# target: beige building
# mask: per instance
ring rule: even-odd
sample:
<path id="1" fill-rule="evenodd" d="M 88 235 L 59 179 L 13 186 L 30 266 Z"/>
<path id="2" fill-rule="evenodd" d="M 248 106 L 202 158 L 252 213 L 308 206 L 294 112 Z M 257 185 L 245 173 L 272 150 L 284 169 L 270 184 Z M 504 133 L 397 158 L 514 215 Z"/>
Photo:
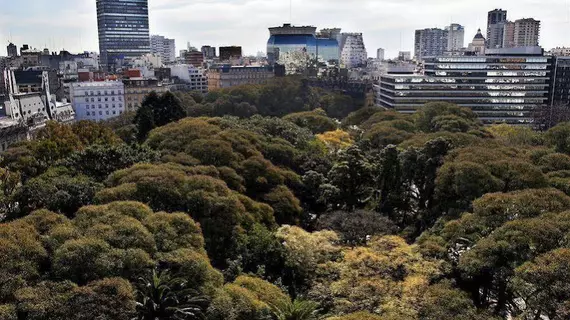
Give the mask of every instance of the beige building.
<path id="1" fill-rule="evenodd" d="M 486 40 L 482 34 L 481 29 L 478 29 L 477 33 L 474 38 L 472 42 L 468 45 L 468 47 L 467 51 L 474 52 L 478 55 L 483 55 L 485 54 L 486 46 Z"/>
<path id="2" fill-rule="evenodd" d="M 222 67 L 212 68 L 208 72 L 208 90 L 211 91 L 217 89 L 225 88 L 247 84 L 261 84 L 267 82 L 267 80 L 274 77 L 274 71 L 272 67 L 268 66 L 220 66 Z"/>
<path id="3" fill-rule="evenodd" d="M 541 22 L 532 18 L 527 19 L 520 19 L 515 21 L 514 34 L 514 41 L 515 47 L 539 46 L 540 26 Z"/>
<path id="4" fill-rule="evenodd" d="M 125 88 L 125 98 L 126 112 L 136 111 L 142 104 L 142 103 L 148 94 L 154 91 L 159 95 L 169 90 L 167 87 L 161 85 L 157 79 L 133 78 L 128 79 L 124 79 L 123 81 Z"/>

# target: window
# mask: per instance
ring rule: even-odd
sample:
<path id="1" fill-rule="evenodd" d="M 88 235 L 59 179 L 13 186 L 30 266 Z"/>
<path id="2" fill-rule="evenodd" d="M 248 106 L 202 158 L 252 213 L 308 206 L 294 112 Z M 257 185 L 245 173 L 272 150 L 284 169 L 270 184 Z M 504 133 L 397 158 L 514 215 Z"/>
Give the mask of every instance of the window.
<path id="1" fill-rule="evenodd" d="M 113 111 L 112 114 L 115 115 L 116 115 L 116 111 Z"/>
<path id="2" fill-rule="evenodd" d="M 100 97 L 98 98 L 98 102 L 101 102 L 102 101 Z"/>
<path id="3" fill-rule="evenodd" d="M 109 115 L 109 111 L 106 111 L 106 115 Z"/>
<path id="4" fill-rule="evenodd" d="M 87 105 L 86 107 L 87 111 L 89 109 L 89 105 Z"/>
<path id="5" fill-rule="evenodd" d="M 100 96 L 101 95 L 101 91 L 99 91 L 96 93 Z"/>
<path id="6" fill-rule="evenodd" d="M 107 108 L 108 110 L 109 106 L 108 103 L 107 105 L 106 103 L 105 108 Z"/>
<path id="7" fill-rule="evenodd" d="M 91 102 L 94 102 L 94 98 L 91 98 Z"/>
<path id="8" fill-rule="evenodd" d="M 106 103 L 108 100 L 107 96 L 105 99 Z"/>
<path id="9" fill-rule="evenodd" d="M 112 97 L 112 101 L 115 101 L 115 97 Z"/>
<path id="10" fill-rule="evenodd" d="M 115 95 L 115 91 L 111 91 L 111 95 Z"/>
<path id="11" fill-rule="evenodd" d="M 99 115 L 102 115 L 102 111 L 99 111 Z"/>
<path id="12" fill-rule="evenodd" d="M 116 107 L 114 103 L 112 106 L 112 108 L 115 108 Z"/>
<path id="13" fill-rule="evenodd" d="M 85 98 L 85 102 L 89 102 L 89 98 Z"/>
<path id="14" fill-rule="evenodd" d="M 99 103 L 99 109 L 103 108 L 102 107 L 101 103 L 100 105 Z"/>
<path id="15" fill-rule="evenodd" d="M 90 112 L 88 110 L 86 113 L 87 116 L 90 116 Z"/>

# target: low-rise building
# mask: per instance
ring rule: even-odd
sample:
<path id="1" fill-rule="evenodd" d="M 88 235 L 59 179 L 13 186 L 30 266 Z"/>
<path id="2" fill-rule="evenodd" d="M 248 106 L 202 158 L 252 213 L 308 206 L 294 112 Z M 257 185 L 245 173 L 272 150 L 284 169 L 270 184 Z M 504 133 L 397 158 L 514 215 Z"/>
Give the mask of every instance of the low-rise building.
<path id="1" fill-rule="evenodd" d="M 204 72 L 201 68 L 197 68 L 191 65 L 185 64 L 179 64 L 170 66 L 171 77 L 178 79 L 177 83 L 176 88 L 187 91 L 198 91 L 204 94 L 208 92 L 208 78 Z"/>
<path id="2" fill-rule="evenodd" d="M 124 89 L 125 87 L 122 81 L 103 81 L 101 82 L 86 82 L 72 83 L 70 92 L 73 106 L 75 111 L 77 120 L 85 120 L 100 121 L 109 119 L 117 116 L 125 112 Z"/>
<path id="3" fill-rule="evenodd" d="M 247 84 L 261 84 L 265 83 L 270 79 L 274 77 L 274 71 L 272 66 L 221 66 L 212 68 L 208 72 L 208 90 L 211 91 L 217 89 L 225 88 Z"/>
<path id="4" fill-rule="evenodd" d="M 130 79 L 124 79 L 123 81 L 125 93 L 125 110 L 129 112 L 138 110 L 142 104 L 147 95 L 153 91 L 160 95 L 168 90 L 167 87 L 163 86 L 157 79 L 132 78 Z"/>

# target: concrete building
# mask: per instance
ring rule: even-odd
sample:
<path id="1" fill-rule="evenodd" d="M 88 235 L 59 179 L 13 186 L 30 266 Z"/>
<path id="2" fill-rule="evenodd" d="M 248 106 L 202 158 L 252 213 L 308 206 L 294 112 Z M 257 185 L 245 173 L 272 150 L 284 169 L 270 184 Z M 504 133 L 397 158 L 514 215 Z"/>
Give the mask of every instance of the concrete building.
<path id="1" fill-rule="evenodd" d="M 134 112 L 139 109 L 147 95 L 152 92 L 155 92 L 160 95 L 169 90 L 156 79 L 134 78 L 129 79 L 123 79 L 122 81 L 124 85 L 124 103 L 126 112 Z"/>
<path id="2" fill-rule="evenodd" d="M 477 33 L 474 38 L 472 42 L 468 45 L 467 51 L 475 53 L 477 55 L 483 55 L 485 54 L 486 46 L 486 40 L 482 34 L 481 29 L 478 29 Z"/>
<path id="3" fill-rule="evenodd" d="M 18 50 L 17 46 L 12 43 L 8 43 L 10 44 L 7 47 L 7 56 L 10 57 L 14 57 L 18 56 Z"/>
<path id="4" fill-rule="evenodd" d="M 96 0 L 99 41 L 100 54 L 101 64 L 106 70 L 114 72 L 117 66 L 122 64 L 122 60 L 139 57 L 151 52 L 150 43 L 148 5 L 148 0 Z"/>
<path id="5" fill-rule="evenodd" d="M 202 52 L 195 50 L 197 51 L 189 51 L 184 54 L 184 63 L 192 65 L 196 67 L 202 67 L 204 61 L 204 57 L 202 53 Z"/>
<path id="6" fill-rule="evenodd" d="M 412 60 L 412 56 L 410 51 L 399 51 L 398 56 L 398 60 L 403 61 L 410 61 Z"/>
<path id="7" fill-rule="evenodd" d="M 125 87 L 122 81 L 103 81 L 101 82 L 84 82 L 72 83 L 70 91 L 73 107 L 75 111 L 77 120 L 84 120 L 101 121 L 116 117 L 126 111 L 124 99 Z"/>
<path id="8" fill-rule="evenodd" d="M 569 57 L 570 55 L 570 47 L 559 47 L 551 49 L 549 53 L 554 56 L 562 56 Z"/>
<path id="9" fill-rule="evenodd" d="M 489 12 L 488 11 L 488 15 L 486 45 L 487 48 L 500 48 L 503 46 L 504 32 L 504 28 L 507 21 L 507 11 L 500 9 L 496 9 Z"/>
<path id="10" fill-rule="evenodd" d="M 224 47 L 219 47 L 219 55 L 220 61 L 229 61 L 235 59 L 241 59 L 242 57 L 242 47 L 240 46 L 228 46 Z"/>
<path id="11" fill-rule="evenodd" d="M 552 57 L 544 56 L 540 47 L 526 48 L 508 49 L 487 49 L 486 56 L 461 56 L 453 57 L 445 56 L 428 58 L 425 62 L 425 75 L 401 76 L 382 76 L 378 94 L 380 105 L 404 113 L 412 113 L 427 102 L 444 101 L 471 108 L 480 118 L 485 123 L 505 122 L 511 124 L 531 124 L 533 120 L 533 112 L 536 108 L 547 104 L 549 97 L 549 85 L 551 74 Z"/>
<path id="12" fill-rule="evenodd" d="M 377 54 L 376 58 L 381 61 L 385 59 L 385 50 L 382 48 L 378 48 L 377 50 Z"/>
<path id="13" fill-rule="evenodd" d="M 540 26 L 541 22 L 532 18 L 525 19 L 519 19 L 514 22 L 514 47 L 526 47 L 537 46 L 539 45 L 540 31 Z"/>
<path id="14" fill-rule="evenodd" d="M 421 61 L 425 57 L 435 56 L 439 56 L 443 55 L 446 51 L 448 46 L 448 37 L 449 31 L 437 28 L 427 28 L 429 29 L 416 30 L 415 35 L 414 57 L 417 61 Z"/>
<path id="15" fill-rule="evenodd" d="M 503 30 L 503 42 L 502 47 L 505 48 L 512 48 L 516 47 L 515 40 L 515 23 L 513 22 L 508 21 L 504 23 Z"/>
<path id="16" fill-rule="evenodd" d="M 159 35 L 152 35 L 150 38 L 151 53 L 157 55 L 161 57 L 163 63 L 170 63 L 176 61 L 176 56 L 175 39 L 169 39 L 163 36 Z"/>
<path id="17" fill-rule="evenodd" d="M 224 66 L 212 68 L 208 71 L 208 91 L 236 86 L 248 84 L 261 84 L 265 83 L 270 79 L 274 77 L 274 71 L 272 66 L 231 66 L 228 65 Z"/>
<path id="18" fill-rule="evenodd" d="M 181 90 L 192 91 L 199 91 L 204 94 L 208 92 L 208 78 L 205 73 L 201 68 L 197 68 L 191 65 L 185 64 L 169 65 L 171 77 L 175 77 L 180 81 L 174 81 L 177 85 L 176 87 Z"/>
<path id="19" fill-rule="evenodd" d="M 342 35 L 344 39 L 342 47 L 340 61 L 342 66 L 349 69 L 354 68 L 365 66 L 368 58 L 368 55 L 363 41 L 363 37 L 362 33 L 343 33 Z"/>
<path id="20" fill-rule="evenodd" d="M 204 59 L 208 60 L 212 60 L 213 59 L 216 57 L 216 47 L 212 47 L 212 46 L 207 45 L 201 47 L 201 51 L 204 57 Z"/>
<path id="21" fill-rule="evenodd" d="M 454 52 L 459 51 L 464 48 L 465 38 L 465 30 L 463 26 L 459 24 L 454 23 L 444 29 L 448 32 L 447 40 L 448 39 L 447 47 L 447 51 Z"/>

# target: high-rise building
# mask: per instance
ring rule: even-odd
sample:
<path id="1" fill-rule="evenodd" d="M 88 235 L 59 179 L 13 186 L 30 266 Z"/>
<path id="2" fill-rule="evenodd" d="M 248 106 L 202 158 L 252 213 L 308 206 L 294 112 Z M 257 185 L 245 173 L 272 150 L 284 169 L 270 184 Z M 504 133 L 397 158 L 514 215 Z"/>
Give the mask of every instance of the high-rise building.
<path id="1" fill-rule="evenodd" d="M 541 22 L 532 18 L 525 19 L 519 19 L 514 22 L 514 46 L 518 47 L 539 46 L 540 26 Z"/>
<path id="2" fill-rule="evenodd" d="M 443 29 L 435 28 L 427 28 L 429 29 L 416 30 L 415 35 L 415 48 L 414 55 L 416 60 L 421 61 L 424 57 L 433 56 L 442 56 L 447 49 L 448 45 L 448 31 Z"/>
<path id="3" fill-rule="evenodd" d="M 424 71 L 425 75 L 400 76 L 388 75 L 381 77 L 378 95 L 378 100 L 381 106 L 392 108 L 403 113 L 413 113 L 418 108 L 429 102 L 444 101 L 471 108 L 484 123 L 506 122 L 512 124 L 531 124 L 533 120 L 533 112 L 538 107 L 545 106 L 549 99 L 549 90 L 551 75 L 552 57 L 544 56 L 541 47 L 526 47 L 506 49 L 488 49 L 485 56 L 446 56 L 425 58 Z"/>
<path id="4" fill-rule="evenodd" d="M 362 33 L 343 33 L 342 35 L 346 39 L 342 48 L 341 55 L 341 64 L 348 69 L 363 66 L 366 64 L 368 57 L 365 45 L 364 45 Z"/>
<path id="5" fill-rule="evenodd" d="M 161 57 L 163 63 L 168 63 L 176 61 L 175 39 L 169 39 L 163 36 L 159 35 L 152 35 L 150 39 L 151 53 L 155 54 Z"/>
<path id="6" fill-rule="evenodd" d="M 504 33 L 505 25 L 507 22 L 507 11 L 500 9 L 496 9 L 488 12 L 487 35 L 486 42 L 487 40 L 487 48 L 501 48 L 503 45 Z"/>
<path id="7" fill-rule="evenodd" d="M 317 56 L 322 60 L 327 61 L 339 61 L 341 48 L 339 38 L 341 40 L 340 29 L 324 29 L 317 37 L 316 27 L 308 26 L 295 27 L 290 24 L 285 24 L 280 27 L 269 28 L 270 34 L 267 46 L 267 56 L 269 64 L 273 64 L 279 61 L 282 55 L 300 51 L 306 52 L 309 56 L 313 58 Z"/>
<path id="8" fill-rule="evenodd" d="M 99 39 L 100 59 L 102 67 L 108 70 L 114 71 L 117 62 L 126 58 L 133 58 L 141 56 L 150 52 L 149 18 L 148 13 L 148 0 L 96 0 Z"/>
<path id="9" fill-rule="evenodd" d="M 193 50 L 189 51 L 184 54 L 184 62 L 187 64 L 192 65 L 196 67 L 202 67 L 202 65 L 204 61 L 204 57 L 201 51 Z"/>
<path id="10" fill-rule="evenodd" d="M 380 60 L 384 60 L 385 58 L 385 50 L 382 48 L 378 48 L 377 51 L 377 59 Z"/>
<path id="11" fill-rule="evenodd" d="M 242 55 L 242 47 L 240 46 L 229 46 L 225 47 L 219 47 L 219 55 L 220 61 L 228 61 L 232 59 L 241 59 Z"/>
<path id="12" fill-rule="evenodd" d="M 454 23 L 444 29 L 448 32 L 448 36 L 447 51 L 454 52 L 459 51 L 464 48 L 465 36 L 465 30 L 463 26 L 459 24 Z"/>
<path id="13" fill-rule="evenodd" d="M 484 55 L 485 53 L 486 45 L 486 41 L 483 35 L 482 34 L 481 29 L 478 29 L 477 33 L 474 38 L 472 42 L 468 45 L 468 47 L 467 51 L 475 53 L 477 55 Z"/>
<path id="14" fill-rule="evenodd" d="M 212 46 L 207 45 L 201 47 L 201 51 L 204 57 L 204 59 L 208 59 L 209 60 L 214 58 L 215 56 L 216 58 L 216 47 L 212 47 Z"/>
<path id="15" fill-rule="evenodd" d="M 410 51 L 399 51 L 398 56 L 398 60 L 403 61 L 410 61 L 412 59 Z"/>
<path id="16" fill-rule="evenodd" d="M 7 47 L 7 56 L 10 57 L 14 57 L 18 56 L 18 51 L 17 46 L 12 43 L 8 43 L 10 44 Z"/>

